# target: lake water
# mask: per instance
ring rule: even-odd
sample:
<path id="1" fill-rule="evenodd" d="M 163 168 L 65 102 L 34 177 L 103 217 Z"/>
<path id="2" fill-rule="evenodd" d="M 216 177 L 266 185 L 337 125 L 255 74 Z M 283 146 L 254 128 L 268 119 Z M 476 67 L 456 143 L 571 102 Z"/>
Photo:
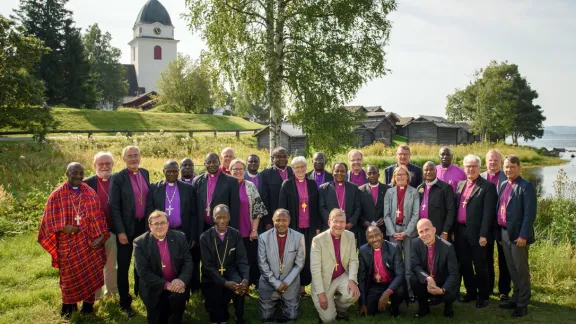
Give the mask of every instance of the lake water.
<path id="1" fill-rule="evenodd" d="M 541 147 L 545 147 L 549 149 L 556 148 L 564 148 L 568 151 L 560 156 L 566 160 L 566 164 L 558 166 L 552 166 L 532 168 L 526 168 L 522 170 L 522 176 L 527 179 L 533 182 L 536 187 L 539 191 L 540 195 L 553 195 L 554 193 L 553 184 L 560 169 L 564 169 L 571 181 L 576 181 L 576 158 L 571 158 L 572 154 L 576 155 L 576 135 L 547 134 L 540 139 L 527 142 L 519 140 L 519 145 L 527 145 L 540 148 Z M 508 138 L 507 143 L 511 142 Z"/>

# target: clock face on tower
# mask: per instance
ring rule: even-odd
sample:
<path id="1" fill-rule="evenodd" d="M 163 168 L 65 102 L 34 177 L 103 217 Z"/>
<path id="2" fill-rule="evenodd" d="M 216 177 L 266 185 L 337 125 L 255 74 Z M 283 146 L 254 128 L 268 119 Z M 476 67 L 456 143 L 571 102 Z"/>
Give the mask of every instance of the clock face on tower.
<path id="1" fill-rule="evenodd" d="M 161 31 L 162 30 L 158 27 L 155 27 L 157 28 L 153 28 L 155 29 L 153 30 L 156 35 L 160 35 Z"/>

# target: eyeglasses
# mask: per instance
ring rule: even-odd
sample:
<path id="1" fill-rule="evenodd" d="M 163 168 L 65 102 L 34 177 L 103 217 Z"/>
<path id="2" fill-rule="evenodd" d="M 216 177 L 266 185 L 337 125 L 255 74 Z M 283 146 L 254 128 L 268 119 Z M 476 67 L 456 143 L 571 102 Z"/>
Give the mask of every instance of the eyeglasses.
<path id="1" fill-rule="evenodd" d="M 231 171 L 234 172 L 242 172 L 245 170 L 242 168 L 232 168 Z"/>
<path id="2" fill-rule="evenodd" d="M 303 164 L 301 165 L 291 167 L 295 170 L 307 169 L 306 168 L 307 166 Z"/>
<path id="3" fill-rule="evenodd" d="M 464 168 L 469 169 L 474 169 L 480 167 L 477 165 L 465 165 Z"/>
<path id="4" fill-rule="evenodd" d="M 166 221 L 163 221 L 159 222 L 151 223 L 148 225 L 156 227 L 160 227 L 168 224 L 168 222 Z"/>
<path id="5" fill-rule="evenodd" d="M 111 162 L 110 162 L 106 162 L 108 163 L 97 163 L 97 166 L 101 167 L 108 166 L 108 167 L 113 165 L 112 164 Z"/>
<path id="6" fill-rule="evenodd" d="M 406 177 L 409 175 L 402 173 L 404 174 L 396 174 L 396 177 Z"/>

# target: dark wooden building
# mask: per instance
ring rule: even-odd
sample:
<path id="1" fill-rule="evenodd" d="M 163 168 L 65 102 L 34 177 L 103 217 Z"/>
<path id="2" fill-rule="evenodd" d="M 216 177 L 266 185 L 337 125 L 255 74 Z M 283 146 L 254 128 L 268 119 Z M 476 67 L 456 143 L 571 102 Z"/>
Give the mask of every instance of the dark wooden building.
<path id="1" fill-rule="evenodd" d="M 458 144 L 458 134 L 461 127 L 449 121 L 442 117 L 432 116 L 419 116 L 403 127 L 406 128 L 406 139 L 408 143 L 421 142 L 442 145 L 454 145 Z"/>
<path id="2" fill-rule="evenodd" d="M 302 129 L 289 123 L 284 122 L 281 127 L 280 142 L 280 146 L 284 147 L 288 151 L 291 156 L 303 155 L 305 150 L 306 144 L 306 135 L 302 133 Z M 259 149 L 268 149 L 270 144 L 270 133 L 269 126 L 267 126 L 254 134 L 254 136 L 257 137 L 257 145 Z"/>
<path id="3" fill-rule="evenodd" d="M 463 121 L 461 122 L 456 122 L 454 123 L 460 127 L 460 128 L 458 132 L 458 144 L 468 144 L 476 142 L 481 141 L 480 135 L 476 135 L 472 133 L 471 129 L 471 125 L 469 122 Z"/>
<path id="4" fill-rule="evenodd" d="M 413 120 L 415 119 L 412 117 L 401 117 L 398 115 L 396 115 L 398 121 L 397 121 L 395 125 L 396 127 L 396 135 L 407 137 L 405 126 Z"/>
<path id="5" fill-rule="evenodd" d="M 361 122 L 355 130 L 355 134 L 359 135 L 356 145 L 361 147 L 369 145 L 375 142 L 380 142 L 386 145 L 390 145 L 392 141 L 392 138 L 396 131 L 394 114 L 389 112 L 369 112 L 366 119 Z"/>

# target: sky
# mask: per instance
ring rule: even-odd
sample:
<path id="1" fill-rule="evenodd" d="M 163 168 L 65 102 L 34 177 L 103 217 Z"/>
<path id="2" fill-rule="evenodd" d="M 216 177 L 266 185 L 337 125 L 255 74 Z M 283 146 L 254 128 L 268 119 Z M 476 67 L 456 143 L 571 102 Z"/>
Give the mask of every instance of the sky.
<path id="1" fill-rule="evenodd" d="M 388 16 L 393 23 L 389 44 L 386 48 L 386 66 L 392 72 L 381 78 L 372 80 L 362 87 L 350 105 L 382 106 L 384 110 L 395 112 L 402 116 L 431 115 L 445 116 L 446 96 L 454 92 L 454 88 L 464 88 L 470 80 L 474 71 L 488 65 L 491 60 L 502 61 L 517 64 L 521 73 L 539 94 L 539 98 L 534 102 L 543 108 L 546 118 L 545 125 L 563 125 L 576 126 L 576 107 L 572 91 L 576 91 L 576 18 L 576 0 L 484 0 L 480 1 L 464 0 L 398 0 L 398 9 Z M 110 32 L 113 38 L 112 45 L 122 50 L 122 63 L 129 63 L 129 42 L 132 37 L 132 27 L 139 11 L 147 0 L 70 0 L 66 8 L 73 11 L 77 26 L 84 29 L 97 22 L 102 30 Z M 192 34 L 181 16 L 186 10 L 184 0 L 160 0 L 170 14 L 175 28 L 175 38 L 180 40 L 178 51 L 196 58 L 205 47 L 199 34 Z M 20 0 L 1 0 L 0 5 L 0 14 L 7 16 L 18 6 Z"/>

